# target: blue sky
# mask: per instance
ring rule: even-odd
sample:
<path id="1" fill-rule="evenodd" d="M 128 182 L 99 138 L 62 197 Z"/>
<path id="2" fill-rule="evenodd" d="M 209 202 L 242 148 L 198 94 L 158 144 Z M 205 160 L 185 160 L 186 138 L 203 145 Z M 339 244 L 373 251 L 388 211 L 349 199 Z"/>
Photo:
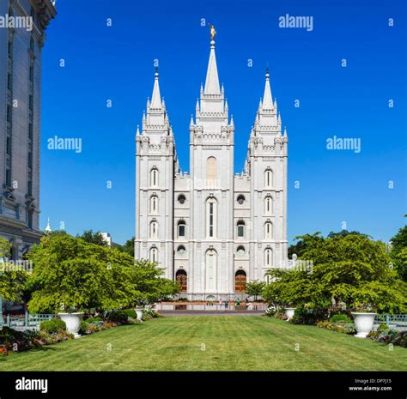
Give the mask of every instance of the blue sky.
<path id="1" fill-rule="evenodd" d="M 289 140 L 288 183 L 288 228 L 289 240 L 303 233 L 337 231 L 346 226 L 350 230 L 357 230 L 387 241 L 405 222 L 407 198 L 407 54 L 406 4 L 404 0 L 331 0 L 242 0 L 206 1 L 58 0 L 58 15 L 49 27 L 43 53 L 41 175 L 41 228 L 45 227 L 48 216 L 54 229 L 63 221 L 68 232 L 76 234 L 88 229 L 111 232 L 114 242 L 122 243 L 134 234 L 134 136 L 153 85 L 153 59 L 159 59 L 161 93 L 165 98 L 182 169 L 189 170 L 189 118 L 194 111 L 199 88 L 205 77 L 209 51 L 209 28 L 201 26 L 201 18 L 217 26 L 216 48 L 219 73 L 235 124 L 235 171 L 240 172 L 243 167 L 249 133 L 263 88 L 265 67 L 269 65 L 273 95 L 277 99 Z M 83 152 L 47 150 L 47 138 L 56 136 L 82 138 Z M 313 30 L 279 28 L 279 16 L 313 16 Z M 361 139 L 361 152 L 327 150 L 327 139 L 333 137 Z M 347 59 L 347 68 L 341 66 L 341 59 Z M 394 18 L 394 26 L 389 26 L 388 18 Z M 300 108 L 293 106 L 296 99 L 300 100 Z M 107 26 L 107 18 L 112 19 L 112 27 Z M 60 59 L 65 60 L 65 67 L 60 67 Z M 113 107 L 105 107 L 110 98 Z M 388 108 L 392 98 L 395 107 Z"/>

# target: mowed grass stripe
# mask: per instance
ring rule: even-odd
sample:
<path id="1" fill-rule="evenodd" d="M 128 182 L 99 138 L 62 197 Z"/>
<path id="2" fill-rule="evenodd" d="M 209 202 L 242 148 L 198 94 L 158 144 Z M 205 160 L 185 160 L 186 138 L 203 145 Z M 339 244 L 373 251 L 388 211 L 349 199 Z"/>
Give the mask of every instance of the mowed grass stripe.
<path id="1" fill-rule="evenodd" d="M 196 371 L 201 370 L 407 370 L 407 349 L 396 347 L 391 352 L 387 346 L 311 326 L 301 326 L 270 318 L 257 316 L 181 316 L 153 319 L 141 325 L 124 326 L 104 331 L 93 335 L 32 351 L 14 354 L 0 360 L 0 370 L 21 371 L 35 370 L 44 371 L 77 371 L 81 370 L 98 371 L 139 370 L 169 371 L 174 370 Z M 297 343 L 300 350 L 295 351 Z"/>
<path id="2" fill-rule="evenodd" d="M 299 353 L 303 353 L 311 357 L 312 361 L 307 361 L 304 365 L 304 369 L 310 369 L 310 364 L 314 364 L 317 369 L 333 370 L 350 369 L 354 369 L 355 365 L 359 369 L 372 369 L 372 365 L 367 364 L 360 368 L 360 364 L 371 352 L 371 344 L 376 344 L 368 340 L 363 340 L 346 335 L 311 326 L 294 326 L 286 322 L 278 320 L 273 320 L 272 327 L 279 337 L 284 337 L 289 344 L 292 351 L 296 342 L 300 345 Z M 387 346 L 377 344 L 374 364 L 380 366 L 384 366 L 390 362 L 395 362 L 396 368 L 399 359 L 394 352 L 390 352 Z M 406 350 L 403 348 L 395 348 L 393 349 L 406 356 Z M 405 367 L 405 358 L 401 357 L 399 367 Z M 343 346 L 348 350 L 337 350 Z M 301 369 L 302 365 L 298 362 L 298 368 Z"/>

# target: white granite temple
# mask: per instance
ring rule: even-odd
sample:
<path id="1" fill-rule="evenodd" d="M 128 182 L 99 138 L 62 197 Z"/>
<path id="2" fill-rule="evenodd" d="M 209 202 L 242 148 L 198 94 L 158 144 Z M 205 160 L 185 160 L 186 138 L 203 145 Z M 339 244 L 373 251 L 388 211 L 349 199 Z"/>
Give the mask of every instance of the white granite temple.
<path id="1" fill-rule="evenodd" d="M 269 73 L 265 74 L 265 87 L 249 138 L 246 163 L 242 173 L 234 174 L 234 143 L 235 127 L 225 100 L 224 89 L 219 83 L 215 51 L 214 32 L 212 35 L 205 85 L 200 90 L 200 97 L 196 105 L 195 120 L 191 118 L 190 127 L 190 173 L 181 173 L 178 163 L 174 135 L 159 87 L 159 75 L 156 70 L 151 100 L 147 101 L 147 112 L 143 116 L 141 133 L 137 128 L 136 143 L 136 213 L 135 258 L 146 258 L 158 263 L 165 271 L 166 277 L 178 280 L 186 297 L 192 298 L 218 298 L 243 292 L 247 280 L 265 280 L 265 273 L 271 267 L 287 267 L 287 132 L 282 133 L 281 118 L 271 92 Z"/>

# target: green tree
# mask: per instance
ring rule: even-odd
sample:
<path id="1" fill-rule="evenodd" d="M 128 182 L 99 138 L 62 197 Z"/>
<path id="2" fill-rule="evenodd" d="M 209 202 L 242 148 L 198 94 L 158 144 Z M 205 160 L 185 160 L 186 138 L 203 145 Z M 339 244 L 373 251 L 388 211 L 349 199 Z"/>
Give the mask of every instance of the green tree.
<path id="1" fill-rule="evenodd" d="M 0 238 L 0 259 L 8 258 L 10 256 L 11 246 L 10 242 L 7 240 L 1 237 Z"/>
<path id="2" fill-rule="evenodd" d="M 312 261 L 314 266 L 309 270 L 269 271 L 274 281 L 265 288 L 263 296 L 270 302 L 295 305 L 304 304 L 315 307 L 339 307 L 342 302 L 351 308 L 372 308 L 382 312 L 401 312 L 405 309 L 406 301 L 406 294 L 405 285 L 390 266 L 390 259 L 384 243 L 372 240 L 368 236 L 358 233 L 350 233 L 348 234 L 334 234 L 326 238 L 306 235 L 304 240 L 305 244 L 302 253 L 302 259 Z"/>
<path id="3" fill-rule="evenodd" d="M 323 241 L 323 238 L 320 232 L 318 232 L 311 234 L 307 234 L 295 237 L 295 239 L 296 243 L 292 245 L 288 248 L 288 256 L 291 258 L 294 253 L 298 256 L 296 257 L 301 257 L 306 249 L 307 248 L 316 246 Z"/>
<path id="4" fill-rule="evenodd" d="M 249 296 L 253 296 L 255 301 L 257 301 L 257 297 L 261 295 L 263 290 L 265 286 L 265 282 L 259 281 L 251 281 L 247 283 L 246 284 L 246 292 Z"/>
<path id="5" fill-rule="evenodd" d="M 12 270 L 0 271 L 0 297 L 4 300 L 12 302 L 22 302 L 25 290 L 28 274 L 23 270 L 14 269 L 16 270 Z"/>
<path id="6" fill-rule="evenodd" d="M 29 280 L 29 285 L 32 292 L 32 297 L 28 305 L 31 312 L 51 312 L 81 310 L 93 308 L 100 309 L 110 309 L 122 307 L 135 295 L 132 279 L 133 260 L 127 255 L 116 249 L 89 243 L 82 239 L 73 237 L 67 234 L 43 236 L 39 245 L 33 247 L 27 257 L 34 262 L 34 271 Z"/>
<path id="7" fill-rule="evenodd" d="M 139 304 L 153 303 L 175 294 L 181 289 L 176 282 L 162 277 L 163 273 L 162 269 L 158 268 L 156 264 L 147 260 L 139 260 L 135 262 L 133 270 L 133 275 L 132 279 L 136 293 L 134 299 L 127 305 L 132 306 Z"/>
<path id="8" fill-rule="evenodd" d="M 28 275 L 27 272 L 16 266 L 6 260 L 10 255 L 11 245 L 6 239 L 0 237 L 0 297 L 4 300 L 14 302 L 18 302 L 22 300 Z"/>
<path id="9" fill-rule="evenodd" d="M 119 248 L 123 249 L 121 250 L 127 253 L 134 258 L 135 255 L 134 250 L 134 237 L 132 237 L 132 238 L 128 240 Z"/>
<path id="10" fill-rule="evenodd" d="M 390 255 L 392 259 L 395 269 L 399 275 L 403 280 L 407 282 L 407 225 L 401 227 L 395 236 L 391 238 L 391 250 Z"/>
<path id="11" fill-rule="evenodd" d="M 407 247 L 403 248 L 401 248 L 398 252 L 392 251 L 391 254 L 392 260 L 394 264 L 394 267 L 400 277 L 403 281 L 407 282 Z"/>
<path id="12" fill-rule="evenodd" d="M 77 237 L 81 238 L 88 243 L 104 246 L 108 246 L 101 233 L 102 232 L 93 232 L 93 230 L 86 230 L 82 233 L 83 234 Z"/>

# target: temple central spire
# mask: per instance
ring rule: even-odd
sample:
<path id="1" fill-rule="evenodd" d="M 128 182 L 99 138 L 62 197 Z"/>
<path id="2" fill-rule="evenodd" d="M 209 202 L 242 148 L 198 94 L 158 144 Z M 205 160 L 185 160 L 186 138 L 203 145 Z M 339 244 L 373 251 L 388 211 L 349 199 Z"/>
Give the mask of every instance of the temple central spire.
<path id="1" fill-rule="evenodd" d="M 204 91 L 205 94 L 220 94 L 220 87 L 217 68 L 215 49 L 215 43 L 214 39 L 215 33 L 213 25 L 211 27 L 211 42 L 210 53 L 207 72 Z"/>
<path id="2" fill-rule="evenodd" d="M 154 85 L 153 90 L 151 102 L 151 108 L 156 109 L 161 109 L 162 105 L 160 92 L 159 83 L 159 77 L 158 68 L 156 68 L 155 75 Z"/>

